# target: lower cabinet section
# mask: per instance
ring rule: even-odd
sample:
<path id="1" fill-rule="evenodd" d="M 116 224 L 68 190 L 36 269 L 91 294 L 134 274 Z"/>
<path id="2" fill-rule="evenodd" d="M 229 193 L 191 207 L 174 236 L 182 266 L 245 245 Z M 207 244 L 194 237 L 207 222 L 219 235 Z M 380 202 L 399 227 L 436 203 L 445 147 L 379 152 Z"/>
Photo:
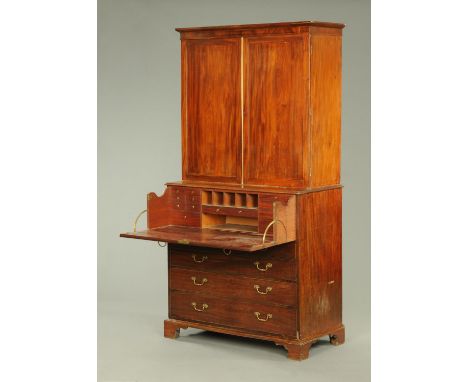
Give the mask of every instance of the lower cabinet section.
<path id="1" fill-rule="evenodd" d="M 170 312 L 169 317 L 176 319 L 194 321 L 217 324 L 221 325 L 266 333 L 278 334 L 292 338 L 296 337 L 296 308 L 260 304 L 252 302 L 241 302 L 214 297 L 196 293 L 190 293 L 175 291 L 170 291 L 169 301 Z"/>

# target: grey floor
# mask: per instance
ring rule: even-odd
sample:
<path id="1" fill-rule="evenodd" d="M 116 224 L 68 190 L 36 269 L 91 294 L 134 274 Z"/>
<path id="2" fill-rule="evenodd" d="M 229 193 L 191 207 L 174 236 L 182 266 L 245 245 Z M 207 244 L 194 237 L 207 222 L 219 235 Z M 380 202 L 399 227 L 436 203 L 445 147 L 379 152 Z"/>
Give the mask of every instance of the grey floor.
<path id="1" fill-rule="evenodd" d="M 164 308 L 134 303 L 112 302 L 100 302 L 98 310 L 98 382 L 135 382 L 160 381 L 195 382 L 224 381 L 250 381 L 261 382 L 284 381 L 288 378 L 292 378 L 296 381 L 353 381 L 365 382 L 370 380 L 370 334 L 360 325 L 347 325 L 347 339 L 344 345 L 336 347 L 329 344 L 326 338 L 312 346 L 308 360 L 299 362 L 288 360 L 284 349 L 272 343 L 200 331 L 195 329 L 181 330 L 181 336 L 176 340 L 163 338 L 163 321 L 166 317 Z"/>

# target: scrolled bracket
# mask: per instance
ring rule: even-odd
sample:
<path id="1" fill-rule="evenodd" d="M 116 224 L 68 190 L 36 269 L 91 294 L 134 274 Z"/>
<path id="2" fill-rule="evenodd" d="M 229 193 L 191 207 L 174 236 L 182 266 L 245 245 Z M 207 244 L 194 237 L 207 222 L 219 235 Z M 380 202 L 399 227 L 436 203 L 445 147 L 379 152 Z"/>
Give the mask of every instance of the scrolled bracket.
<path id="1" fill-rule="evenodd" d="M 277 223 L 281 223 L 285 231 L 286 237 L 286 241 L 287 239 L 287 230 L 285 225 L 281 220 L 277 219 L 271 221 L 267 226 L 263 234 L 263 238 L 262 243 L 264 246 L 266 237 L 268 231 L 273 225 Z"/>
<path id="2" fill-rule="evenodd" d="M 139 220 L 141 216 L 145 213 L 147 213 L 147 209 L 146 209 L 142 211 L 141 211 L 136 218 L 133 225 L 133 232 L 136 232 L 136 227 Z"/>

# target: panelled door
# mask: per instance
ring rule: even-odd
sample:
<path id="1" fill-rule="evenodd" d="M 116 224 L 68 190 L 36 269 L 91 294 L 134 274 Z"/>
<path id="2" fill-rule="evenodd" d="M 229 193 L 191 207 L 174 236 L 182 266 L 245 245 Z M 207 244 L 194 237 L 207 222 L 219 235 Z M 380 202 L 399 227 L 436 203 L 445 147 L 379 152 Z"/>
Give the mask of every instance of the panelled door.
<path id="1" fill-rule="evenodd" d="M 182 40 L 182 103 L 183 179 L 254 185 L 265 185 L 295 187 L 307 186 L 310 136 L 308 127 L 309 119 L 309 34 L 199 39 Z"/>
<path id="2" fill-rule="evenodd" d="M 308 125 L 309 95 L 309 41 L 308 34 L 294 34 L 277 36 L 244 38 L 243 45 L 244 111 L 243 131 L 244 139 L 244 183 L 254 185 L 293 186 L 306 186 L 308 178 L 308 146 L 310 141 Z"/>
<path id="3" fill-rule="evenodd" d="M 242 168 L 241 113 L 241 42 L 239 38 L 223 38 L 221 39 L 198 39 L 182 41 L 182 111 L 183 179 L 218 182 L 241 183 Z"/>

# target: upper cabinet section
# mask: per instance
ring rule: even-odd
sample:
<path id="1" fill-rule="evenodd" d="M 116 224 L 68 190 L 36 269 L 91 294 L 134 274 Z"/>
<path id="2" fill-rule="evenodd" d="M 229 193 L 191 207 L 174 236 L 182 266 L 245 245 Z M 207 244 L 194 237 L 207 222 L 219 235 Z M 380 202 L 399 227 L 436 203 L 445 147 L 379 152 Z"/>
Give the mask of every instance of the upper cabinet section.
<path id="1" fill-rule="evenodd" d="M 241 153 L 242 142 L 241 113 L 241 86 L 240 82 L 241 70 L 241 42 L 239 38 L 225 39 L 189 40 L 182 42 L 182 127 L 183 155 L 183 179 L 233 183 L 241 183 L 242 170 Z"/>
<path id="2" fill-rule="evenodd" d="M 307 189 L 340 184 L 341 100 L 341 44 L 342 24 L 315 22 L 293 22 L 287 23 L 244 25 L 176 29 L 181 33 L 182 47 L 182 120 L 183 180 L 239 185 L 252 185 Z"/>

